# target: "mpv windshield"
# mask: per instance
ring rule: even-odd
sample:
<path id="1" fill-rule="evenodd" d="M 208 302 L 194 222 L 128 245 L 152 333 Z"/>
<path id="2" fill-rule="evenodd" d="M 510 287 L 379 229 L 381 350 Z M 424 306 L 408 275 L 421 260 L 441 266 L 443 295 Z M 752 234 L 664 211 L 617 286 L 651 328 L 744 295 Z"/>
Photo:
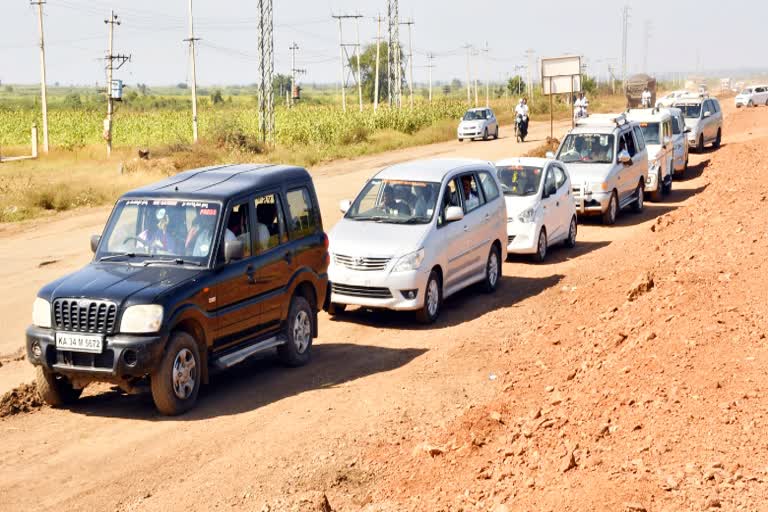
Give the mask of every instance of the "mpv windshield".
<path id="1" fill-rule="evenodd" d="M 399 224 L 425 224 L 430 222 L 433 216 L 440 187 L 440 183 L 415 181 L 371 179 L 365 186 L 347 212 L 345 218 L 357 221 L 368 221 Z"/>
<path id="2" fill-rule="evenodd" d="M 562 145 L 558 154 L 557 159 L 565 163 L 612 163 L 614 158 L 614 136 L 607 134 L 569 134 Z"/>
<path id="3" fill-rule="evenodd" d="M 656 145 L 660 145 L 660 136 L 659 131 L 660 127 L 659 123 L 640 123 L 641 128 L 646 142 L 647 144 Z"/>
<path id="4" fill-rule="evenodd" d="M 687 119 L 699 119 L 701 112 L 701 104 L 689 104 L 687 105 L 675 105 L 675 107 L 681 109 L 683 116 Z"/>
<path id="5" fill-rule="evenodd" d="M 487 112 L 483 110 L 484 111 L 467 111 L 462 119 L 466 121 L 477 120 L 482 120 L 487 119 Z"/>
<path id="6" fill-rule="evenodd" d="M 748 95 L 752 94 L 752 90 L 750 89 L 743 89 L 740 94 L 744 95 Z"/>
<path id="7" fill-rule="evenodd" d="M 97 260 L 105 258 L 116 261 L 129 258 L 154 257 L 171 262 L 179 261 L 205 264 L 215 241 L 216 228 L 220 210 L 220 204 L 202 201 L 184 201 L 173 199 L 125 199 L 118 202 L 101 242 L 97 256 Z"/>
<path id="8" fill-rule="evenodd" d="M 502 166 L 498 167 L 498 176 L 502 186 L 503 194 L 510 196 L 530 196 L 534 195 L 538 192 L 542 174 L 542 167 L 514 165 L 515 166 Z"/>

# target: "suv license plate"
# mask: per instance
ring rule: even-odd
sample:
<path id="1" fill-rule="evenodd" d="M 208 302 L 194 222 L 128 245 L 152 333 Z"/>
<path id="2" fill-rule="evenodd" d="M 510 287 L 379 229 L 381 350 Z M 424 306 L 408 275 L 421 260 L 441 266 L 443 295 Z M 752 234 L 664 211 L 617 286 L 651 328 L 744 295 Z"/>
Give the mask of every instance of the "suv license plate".
<path id="1" fill-rule="evenodd" d="M 97 353 L 102 353 L 103 338 L 102 336 L 94 335 L 87 335 L 63 333 L 56 333 L 56 347 L 60 350 L 66 350 L 78 352 Z"/>

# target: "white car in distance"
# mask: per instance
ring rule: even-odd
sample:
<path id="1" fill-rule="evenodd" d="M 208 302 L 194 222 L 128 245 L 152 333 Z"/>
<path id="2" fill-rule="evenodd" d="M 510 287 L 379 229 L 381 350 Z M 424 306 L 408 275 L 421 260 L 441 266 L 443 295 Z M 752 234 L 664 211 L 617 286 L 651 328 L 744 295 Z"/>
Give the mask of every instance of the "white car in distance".
<path id="1" fill-rule="evenodd" d="M 459 124 L 457 131 L 457 137 L 460 142 L 466 139 L 474 139 L 480 137 L 485 140 L 492 136 L 495 140 L 499 138 L 499 126 L 493 110 L 487 107 L 475 108 L 467 110 Z"/>
<path id="2" fill-rule="evenodd" d="M 443 299 L 472 284 L 480 283 L 487 292 L 495 291 L 501 277 L 501 265 L 507 254 L 506 209 L 495 167 L 488 162 L 471 160 L 424 160 L 395 165 L 382 170 L 366 183 L 354 202 L 342 201 L 340 207 L 344 215 L 329 234 L 331 259 L 328 272 L 331 290 L 328 312 L 333 315 L 343 312 L 347 305 L 416 312 L 420 322 L 431 323 L 437 319 Z"/>
<path id="3" fill-rule="evenodd" d="M 746 87 L 735 97 L 735 106 L 738 108 L 743 107 L 753 107 L 759 105 L 764 105 L 768 106 L 768 86 L 764 85 L 753 86 Z"/>
<path id="4" fill-rule="evenodd" d="M 507 251 L 511 254 L 530 254 L 535 262 L 544 262 L 549 247 L 562 242 L 568 248 L 576 247 L 577 216 L 571 181 L 565 166 L 561 163 L 551 159 L 537 158 L 511 158 L 497 162 L 496 166 L 507 209 Z"/>

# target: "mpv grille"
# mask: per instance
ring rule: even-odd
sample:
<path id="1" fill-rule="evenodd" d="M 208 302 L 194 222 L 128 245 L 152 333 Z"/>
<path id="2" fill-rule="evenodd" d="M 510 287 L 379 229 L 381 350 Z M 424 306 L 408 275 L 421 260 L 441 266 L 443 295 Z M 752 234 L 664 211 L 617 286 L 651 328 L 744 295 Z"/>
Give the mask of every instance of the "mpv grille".
<path id="1" fill-rule="evenodd" d="M 580 196 L 582 192 L 581 187 L 582 186 L 577 185 L 573 185 L 572 188 L 573 194 L 576 196 Z"/>
<path id="2" fill-rule="evenodd" d="M 64 331 L 90 333 L 100 333 L 104 334 L 113 332 L 116 319 L 116 305 L 112 303 L 85 299 L 56 299 L 53 306 L 56 328 Z"/>
<path id="3" fill-rule="evenodd" d="M 341 295 L 357 297 L 383 299 L 393 298 L 389 288 L 379 287 L 371 287 L 347 285 L 336 283 L 332 283 L 332 292 Z"/>
<path id="4" fill-rule="evenodd" d="M 355 257 L 337 254 L 334 257 L 336 263 L 353 270 L 366 271 L 380 271 L 385 269 L 391 259 L 388 257 Z"/>

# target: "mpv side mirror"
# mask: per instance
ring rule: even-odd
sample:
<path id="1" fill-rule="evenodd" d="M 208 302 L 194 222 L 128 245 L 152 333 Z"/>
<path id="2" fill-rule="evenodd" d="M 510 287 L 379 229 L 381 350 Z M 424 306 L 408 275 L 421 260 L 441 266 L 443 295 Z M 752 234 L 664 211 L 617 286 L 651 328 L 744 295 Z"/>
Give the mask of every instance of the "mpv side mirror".
<path id="1" fill-rule="evenodd" d="M 340 201 L 339 206 L 340 210 L 343 214 L 347 213 L 351 206 L 351 201 L 347 199 Z"/>
<path id="2" fill-rule="evenodd" d="M 546 158 L 550 159 L 554 159 L 555 157 L 555 156 L 554 152 L 550 151 L 547 151 L 545 155 Z"/>
<path id="3" fill-rule="evenodd" d="M 627 150 L 622 150 L 618 155 L 618 161 L 624 165 L 628 165 L 632 163 L 632 160 Z"/>
<path id="4" fill-rule="evenodd" d="M 92 235 L 90 239 L 90 246 L 93 253 L 95 253 L 97 250 L 99 243 L 100 243 L 101 235 Z"/>
<path id="5" fill-rule="evenodd" d="M 445 214 L 445 218 L 447 222 L 453 222 L 461 220 L 464 218 L 464 213 L 461 207 L 453 206 L 449 206 L 446 210 Z"/>
<path id="6" fill-rule="evenodd" d="M 664 144 L 667 145 L 670 143 L 671 143 L 671 137 L 667 136 L 665 137 L 664 138 Z"/>
<path id="7" fill-rule="evenodd" d="M 543 193 L 543 199 L 545 199 L 551 196 L 556 194 L 557 190 L 557 189 L 554 183 L 549 183 L 549 184 L 545 186 Z"/>
<path id="8" fill-rule="evenodd" d="M 685 127 L 684 132 L 685 133 L 690 133 L 692 131 L 690 127 Z"/>
<path id="9" fill-rule="evenodd" d="M 711 116 L 711 112 L 710 111 L 706 111 L 704 114 L 704 118 L 707 118 Z"/>
<path id="10" fill-rule="evenodd" d="M 225 242 L 225 262 L 228 263 L 234 261 L 243 259 L 244 255 L 244 245 L 243 241 L 239 240 L 231 240 Z"/>

